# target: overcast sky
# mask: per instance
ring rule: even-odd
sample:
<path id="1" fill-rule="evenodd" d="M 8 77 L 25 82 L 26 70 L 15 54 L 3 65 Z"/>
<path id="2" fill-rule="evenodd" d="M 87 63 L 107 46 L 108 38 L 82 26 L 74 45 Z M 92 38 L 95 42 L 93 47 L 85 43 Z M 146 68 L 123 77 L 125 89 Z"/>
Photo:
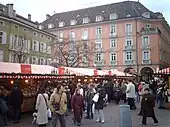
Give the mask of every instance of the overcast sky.
<path id="1" fill-rule="evenodd" d="M 126 0 L 0 0 L 0 3 L 5 4 L 9 3 L 13 3 L 14 4 L 14 8 L 18 14 L 23 15 L 21 16 L 27 17 L 28 13 L 32 15 L 32 20 L 34 21 L 43 22 L 41 21 L 45 20 L 46 14 L 48 14 L 53 15 L 56 11 L 56 13 L 66 11 L 93 6 L 112 3 L 124 1 Z M 159 12 L 163 13 L 164 16 L 170 25 L 170 0 L 139 0 L 139 1 L 151 10 L 155 12 Z M 133 1 L 138 1 L 136 0 L 135 0 Z"/>

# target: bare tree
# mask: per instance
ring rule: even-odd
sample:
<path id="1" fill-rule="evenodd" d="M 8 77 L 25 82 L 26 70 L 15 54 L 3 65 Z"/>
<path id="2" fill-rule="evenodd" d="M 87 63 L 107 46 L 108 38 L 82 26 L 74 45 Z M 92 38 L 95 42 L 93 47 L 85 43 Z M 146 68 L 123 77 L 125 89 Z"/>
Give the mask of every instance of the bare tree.
<path id="1" fill-rule="evenodd" d="M 67 39 L 62 39 L 62 41 L 58 41 L 54 44 L 55 46 L 55 58 L 56 56 L 58 66 L 74 67 L 78 67 L 89 66 L 91 61 L 93 60 L 93 58 L 95 51 L 95 46 L 94 44 L 87 41 L 80 40 L 78 41 Z"/>
<path id="2" fill-rule="evenodd" d="M 12 44 L 10 44 L 10 46 L 9 50 L 13 56 L 13 62 L 18 63 L 25 63 L 26 59 L 27 60 L 29 54 L 29 50 L 28 41 L 24 38 L 26 37 L 18 36 L 18 38 L 16 34 L 15 37 L 12 38 Z"/>

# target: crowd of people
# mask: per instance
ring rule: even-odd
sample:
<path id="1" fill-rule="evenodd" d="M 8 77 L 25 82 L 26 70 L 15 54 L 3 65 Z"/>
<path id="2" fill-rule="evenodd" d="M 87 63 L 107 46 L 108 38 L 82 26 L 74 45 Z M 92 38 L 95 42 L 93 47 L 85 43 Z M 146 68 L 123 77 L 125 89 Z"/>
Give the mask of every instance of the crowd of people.
<path id="1" fill-rule="evenodd" d="M 74 115 L 73 121 L 77 126 L 81 126 L 82 124 L 83 113 L 86 112 L 85 119 L 94 119 L 98 122 L 105 123 L 104 111 L 103 110 L 106 105 L 111 102 L 119 104 L 122 99 L 122 103 L 127 103 L 132 111 L 136 109 L 136 103 L 141 103 L 141 110 L 138 114 L 144 117 L 143 118 L 141 124 L 147 124 L 147 117 L 152 117 L 154 121 L 154 125 L 158 125 L 158 121 L 156 118 L 154 111 L 155 103 L 155 99 L 158 104 L 158 108 L 162 109 L 166 108 L 164 104 L 167 100 L 168 95 L 167 90 L 168 89 L 167 85 L 164 81 L 160 80 L 152 80 L 148 82 L 140 81 L 142 82 L 137 83 L 132 80 L 120 79 L 122 80 L 104 80 L 100 82 L 84 84 L 80 83 L 74 85 L 70 82 L 67 83 L 63 82 L 56 84 L 56 86 L 52 88 L 40 87 L 35 104 L 35 111 L 33 115 L 35 123 L 40 126 L 46 126 L 51 118 L 52 120 L 52 127 L 56 127 L 59 119 L 60 127 L 66 127 L 66 123 L 65 116 L 69 114 L 68 112 L 72 111 Z M 10 105 L 13 110 L 13 117 L 14 123 L 19 123 L 21 116 L 21 107 L 23 100 L 22 93 L 18 85 L 14 85 L 14 88 L 7 99 L 4 86 L 0 88 L 0 123 L 7 126 L 7 111 L 9 107 L 3 105 Z M 4 109 L 4 112 L 1 110 Z"/>

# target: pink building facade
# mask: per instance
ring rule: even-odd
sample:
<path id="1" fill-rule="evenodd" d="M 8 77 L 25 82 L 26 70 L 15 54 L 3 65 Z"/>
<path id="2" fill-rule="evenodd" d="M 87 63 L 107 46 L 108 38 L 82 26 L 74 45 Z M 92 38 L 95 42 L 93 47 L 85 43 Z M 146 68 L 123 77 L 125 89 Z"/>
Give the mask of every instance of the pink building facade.
<path id="1" fill-rule="evenodd" d="M 108 10 L 101 6 L 90 8 L 85 10 L 92 10 L 96 8 L 101 13 L 97 13 L 92 17 L 88 16 L 87 11 L 85 14 L 87 15 L 81 15 L 82 10 L 71 11 L 58 14 L 62 17 L 61 15 L 65 15 L 69 13 L 73 15 L 75 13 L 78 19 L 74 18 L 69 19 L 69 23 L 63 19 L 59 19 L 58 24 L 53 23 L 50 19 L 54 19 L 58 15 L 47 17 L 47 20 L 42 23 L 43 28 L 52 33 L 58 36 L 58 37 L 62 43 L 62 38 L 70 38 L 70 36 L 75 39 L 78 44 L 80 40 L 89 44 L 95 44 L 95 51 L 92 55 L 93 59 L 87 62 L 89 64 L 80 64 L 81 67 L 95 67 L 103 69 L 112 69 L 116 68 L 119 70 L 127 72 L 133 72 L 143 74 L 152 73 L 169 66 L 170 62 L 170 40 L 167 35 L 170 35 L 170 29 L 163 16 L 161 13 L 154 13 L 145 8 L 141 3 L 129 1 L 107 5 L 104 6 L 116 6 L 116 11 L 110 11 L 108 14 Z M 129 9 L 131 13 L 126 13 L 126 15 L 119 11 L 123 5 Z M 81 16 L 82 21 L 80 24 L 79 22 Z M 132 8 L 136 12 L 131 12 Z M 60 56 L 55 57 L 60 59 Z M 106 16 L 108 18 L 105 20 Z"/>

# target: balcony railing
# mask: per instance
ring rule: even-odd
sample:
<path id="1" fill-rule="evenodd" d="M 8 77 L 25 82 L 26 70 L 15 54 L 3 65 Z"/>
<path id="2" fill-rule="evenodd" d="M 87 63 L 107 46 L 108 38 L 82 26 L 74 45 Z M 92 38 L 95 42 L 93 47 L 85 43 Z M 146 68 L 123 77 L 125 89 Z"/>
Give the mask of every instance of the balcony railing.
<path id="1" fill-rule="evenodd" d="M 95 64 L 98 66 L 102 66 L 104 64 L 103 61 L 95 61 Z"/>
<path id="2" fill-rule="evenodd" d="M 151 64 L 153 62 L 150 60 L 142 60 L 142 64 Z"/>
<path id="3" fill-rule="evenodd" d="M 82 40 L 88 40 L 88 36 L 82 36 Z"/>
<path id="4" fill-rule="evenodd" d="M 132 36 L 132 32 L 126 32 L 126 36 Z"/>
<path id="5" fill-rule="evenodd" d="M 117 65 L 117 61 L 110 61 L 110 65 Z"/>
<path id="6" fill-rule="evenodd" d="M 128 45 L 130 46 L 125 46 L 125 50 L 134 50 L 136 48 L 132 45 Z"/>
<path id="7" fill-rule="evenodd" d="M 125 64 L 127 65 L 131 65 L 135 64 L 135 61 L 133 60 L 125 60 Z"/>
<path id="8" fill-rule="evenodd" d="M 102 36 L 103 35 L 99 34 L 97 35 L 96 36 L 97 40 L 98 39 L 102 38 Z"/>
<path id="9" fill-rule="evenodd" d="M 158 27 L 156 28 L 142 28 L 140 32 L 141 35 L 156 34 L 160 34 L 161 32 L 161 31 Z"/>
<path id="10" fill-rule="evenodd" d="M 116 38 L 117 37 L 117 33 L 110 33 L 110 38 Z"/>
<path id="11" fill-rule="evenodd" d="M 142 45 L 142 49 L 145 50 L 150 50 L 151 48 L 151 46 L 149 45 Z"/>

